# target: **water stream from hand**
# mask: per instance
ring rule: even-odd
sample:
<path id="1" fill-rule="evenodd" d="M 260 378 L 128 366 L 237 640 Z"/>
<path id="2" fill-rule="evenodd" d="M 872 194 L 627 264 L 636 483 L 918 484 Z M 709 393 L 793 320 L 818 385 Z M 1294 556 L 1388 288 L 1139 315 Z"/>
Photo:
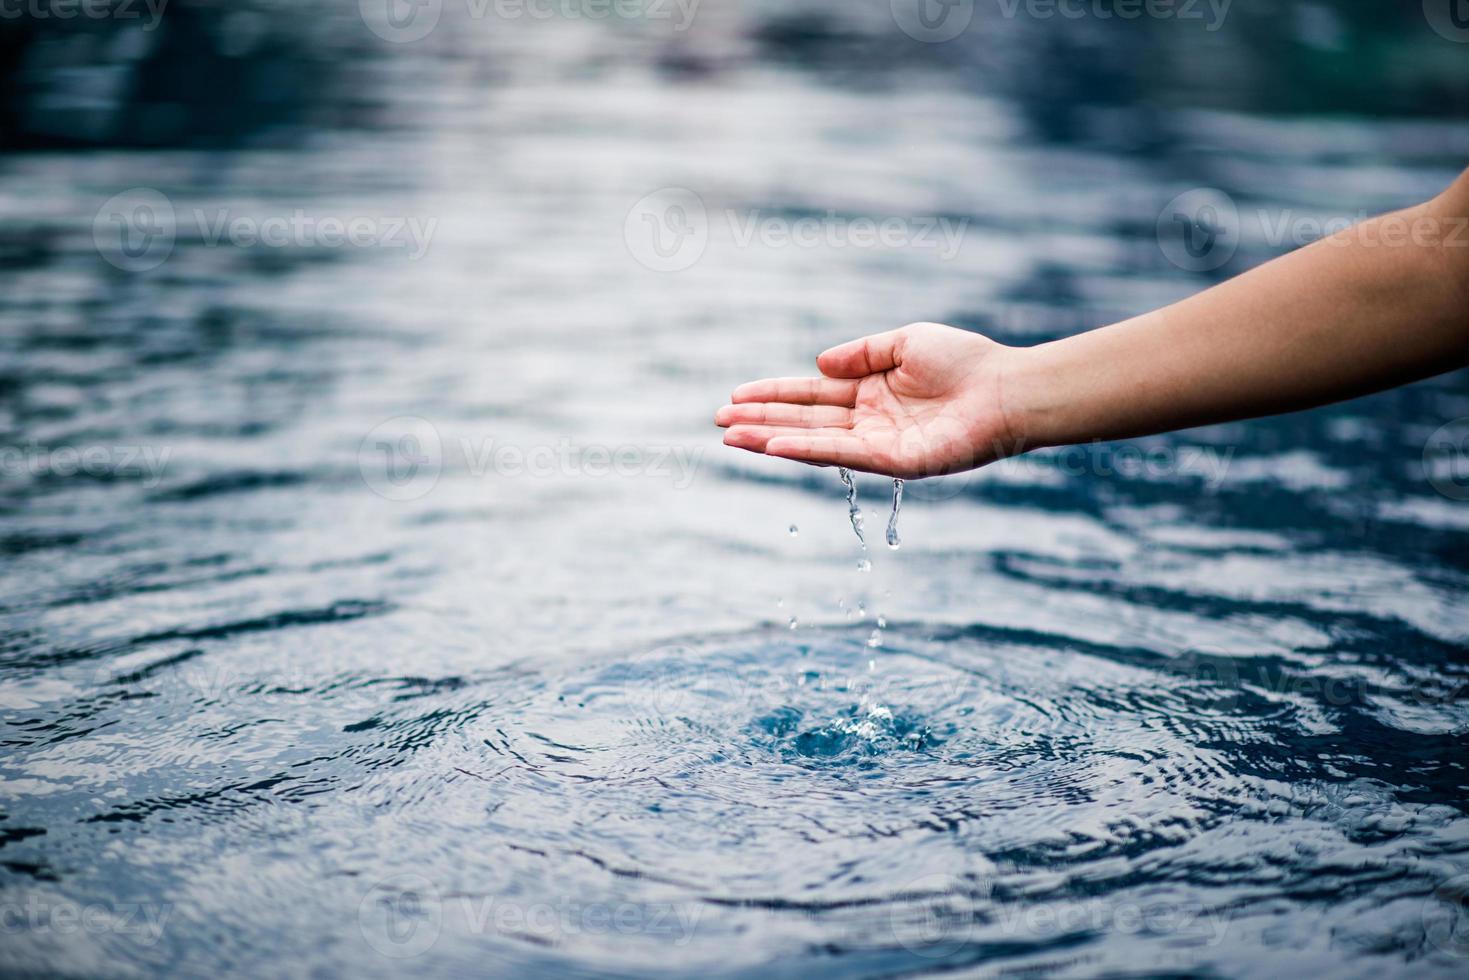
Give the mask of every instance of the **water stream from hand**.
<path id="1" fill-rule="evenodd" d="M 898 520 L 901 508 L 905 482 L 901 479 L 894 478 L 893 483 L 893 497 L 892 508 L 886 531 L 886 541 L 890 549 L 897 550 L 901 544 L 898 532 Z"/>
<path id="2" fill-rule="evenodd" d="M 861 548 L 861 554 L 857 566 L 860 571 L 867 572 L 871 570 L 871 563 L 868 557 L 863 527 L 864 523 L 863 515 L 857 500 L 856 485 L 850 468 L 840 467 L 839 475 L 845 489 L 850 522 Z"/>
<path id="3" fill-rule="evenodd" d="M 838 472 L 846 493 L 850 522 L 859 542 L 861 553 L 857 566 L 860 572 L 870 572 L 872 565 L 868 556 L 864 530 L 864 516 L 858 503 L 855 480 L 850 469 L 843 467 Z M 893 483 L 892 509 L 886 528 L 886 542 L 891 549 L 897 550 L 901 544 L 898 531 L 898 521 L 901 510 L 905 481 L 894 478 Z M 885 618 L 879 613 L 877 624 L 868 641 L 868 647 L 879 647 L 882 643 L 882 631 L 886 624 Z M 865 604 L 859 602 L 859 607 L 865 619 Z"/>

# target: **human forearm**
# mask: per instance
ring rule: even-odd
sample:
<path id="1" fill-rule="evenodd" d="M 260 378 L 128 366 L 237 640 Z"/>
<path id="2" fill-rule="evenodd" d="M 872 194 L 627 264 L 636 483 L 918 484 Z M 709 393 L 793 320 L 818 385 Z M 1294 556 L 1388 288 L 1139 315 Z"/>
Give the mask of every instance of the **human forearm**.
<path id="1" fill-rule="evenodd" d="M 1088 333 L 1015 353 L 1002 393 L 1007 417 L 1020 449 L 1140 435 L 1192 426 L 1294 410 L 1379 390 L 1469 363 L 1469 177 L 1467 173 L 1449 191 L 1425 205 L 1372 219 L 1164 309 Z"/>
<path id="2" fill-rule="evenodd" d="M 1468 172 L 1442 196 L 1420 207 L 1373 219 L 1165 309 L 1057 342 L 1030 348 L 1009 348 L 980 335 L 928 322 L 867 336 L 830 349 L 817 358 L 821 378 L 766 379 L 741 385 L 715 417 L 727 430 L 725 443 L 751 452 L 908 478 L 955 472 L 1042 446 L 1121 438 L 1298 409 L 1365 393 L 1469 364 L 1469 177 Z"/>

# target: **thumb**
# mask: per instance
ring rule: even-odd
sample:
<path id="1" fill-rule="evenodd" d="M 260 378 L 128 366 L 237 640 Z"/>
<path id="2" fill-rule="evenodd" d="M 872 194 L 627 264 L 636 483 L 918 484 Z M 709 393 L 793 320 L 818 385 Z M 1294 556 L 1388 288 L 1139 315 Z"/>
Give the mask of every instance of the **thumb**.
<path id="1" fill-rule="evenodd" d="M 817 363 L 819 370 L 828 377 L 842 379 L 860 378 L 892 369 L 900 364 L 904 337 L 902 329 L 872 335 L 831 348 L 818 356 Z"/>

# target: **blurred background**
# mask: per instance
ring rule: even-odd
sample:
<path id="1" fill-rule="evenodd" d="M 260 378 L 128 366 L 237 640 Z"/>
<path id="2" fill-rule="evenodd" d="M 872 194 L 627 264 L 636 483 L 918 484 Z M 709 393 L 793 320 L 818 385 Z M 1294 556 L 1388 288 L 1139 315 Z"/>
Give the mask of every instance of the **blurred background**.
<path id="1" fill-rule="evenodd" d="M 1463 838 L 1461 737 L 1469 723 L 1469 382 L 1462 373 L 1312 413 L 1031 457 L 908 488 L 898 552 L 880 546 L 890 486 L 861 480 L 873 568 L 864 573 L 836 474 L 725 450 L 711 415 L 742 380 L 807 372 L 826 345 L 915 320 L 939 320 L 1025 346 L 1162 306 L 1360 218 L 1432 197 L 1469 163 L 1469 17 L 1460 3 L 1034 0 L 0 0 L 0 846 L 0 906 L 30 911 L 0 936 L 4 972 L 392 972 L 408 954 L 428 972 L 892 974 L 997 962 L 1046 971 L 1348 969 L 1367 956 L 1441 973 L 1462 965 Z M 692 942 L 652 930 L 493 928 L 455 915 L 464 895 L 700 911 Z M 1158 892 L 1229 918 L 1227 943 L 1096 926 L 1096 900 L 1153 901 Z M 1000 906 L 1082 910 L 1091 929 L 995 922 Z M 830 678 L 888 673 L 887 717 Z M 65 930 L 55 910 L 97 908 L 113 926 Z M 121 926 L 123 905 L 166 917 L 157 933 Z M 908 887 L 940 872 L 960 885 Z"/>

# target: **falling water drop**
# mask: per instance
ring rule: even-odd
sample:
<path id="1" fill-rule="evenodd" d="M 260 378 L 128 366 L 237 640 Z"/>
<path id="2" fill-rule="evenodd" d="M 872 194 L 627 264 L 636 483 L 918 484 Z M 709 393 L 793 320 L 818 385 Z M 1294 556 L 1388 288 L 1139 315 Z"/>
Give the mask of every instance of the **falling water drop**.
<path id="1" fill-rule="evenodd" d="M 850 469 L 842 467 L 837 470 L 846 492 L 850 523 L 861 545 L 862 555 L 857 564 L 858 571 L 869 572 L 871 568 L 871 563 L 867 556 L 867 548 L 863 528 L 864 520 L 862 512 L 857 502 L 857 495 L 855 482 Z"/>
<path id="2" fill-rule="evenodd" d="M 789 629 L 794 630 L 798 629 L 798 620 L 796 616 L 791 616 L 789 622 Z"/>
<path id="3" fill-rule="evenodd" d="M 797 537 L 799 533 L 799 527 L 795 524 L 791 524 L 789 527 L 788 532 L 791 537 Z"/>
<path id="4" fill-rule="evenodd" d="M 891 549 L 896 550 L 900 547 L 900 542 L 897 525 L 901 507 L 904 488 L 904 481 L 900 479 L 893 479 L 893 498 L 892 509 L 886 532 L 886 542 Z"/>
<path id="5" fill-rule="evenodd" d="M 863 527 L 863 515 L 857 503 L 857 494 L 855 482 L 850 469 L 843 467 L 837 471 L 846 491 L 846 498 L 849 509 L 849 517 L 853 530 L 864 550 L 866 549 Z"/>

